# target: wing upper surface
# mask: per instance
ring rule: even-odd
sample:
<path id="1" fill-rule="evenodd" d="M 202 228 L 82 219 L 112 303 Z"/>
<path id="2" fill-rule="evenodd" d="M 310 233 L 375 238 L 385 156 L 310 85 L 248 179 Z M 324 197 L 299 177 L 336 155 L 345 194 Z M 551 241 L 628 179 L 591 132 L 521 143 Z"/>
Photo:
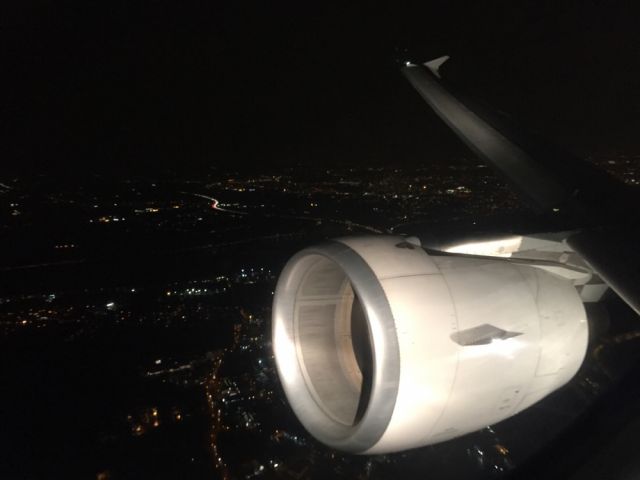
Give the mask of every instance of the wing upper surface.
<path id="1" fill-rule="evenodd" d="M 402 69 L 403 74 L 436 114 L 481 158 L 500 172 L 540 212 L 562 212 L 563 217 L 581 227 L 566 240 L 568 244 L 586 260 L 597 274 L 640 315 L 640 253 L 637 246 L 640 234 L 639 196 L 637 192 L 589 164 L 557 150 L 534 136 L 512 128 L 492 114 L 456 94 L 441 81 L 440 68 L 449 57 L 444 56 L 421 65 L 407 62 Z"/>

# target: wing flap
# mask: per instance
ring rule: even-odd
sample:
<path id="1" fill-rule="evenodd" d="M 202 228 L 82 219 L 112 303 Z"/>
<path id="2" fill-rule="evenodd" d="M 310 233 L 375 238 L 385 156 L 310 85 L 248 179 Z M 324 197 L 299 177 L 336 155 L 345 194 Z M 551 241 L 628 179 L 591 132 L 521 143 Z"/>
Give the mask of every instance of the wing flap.
<path id="1" fill-rule="evenodd" d="M 634 246 L 626 233 L 618 230 L 607 229 L 598 231 L 582 231 L 571 236 L 567 239 L 567 243 L 588 262 L 594 271 L 633 309 L 640 315 L 640 256 L 636 245 Z"/>

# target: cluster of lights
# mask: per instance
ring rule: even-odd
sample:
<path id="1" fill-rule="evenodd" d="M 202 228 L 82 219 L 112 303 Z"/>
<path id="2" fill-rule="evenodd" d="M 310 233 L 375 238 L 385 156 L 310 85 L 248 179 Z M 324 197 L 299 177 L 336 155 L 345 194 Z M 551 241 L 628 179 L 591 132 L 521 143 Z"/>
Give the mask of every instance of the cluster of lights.
<path id="1" fill-rule="evenodd" d="M 102 216 L 97 219 L 98 224 L 99 223 L 108 223 L 125 221 L 125 217 L 106 216 Z M 91 223 L 95 222 L 91 218 L 89 221 Z"/>

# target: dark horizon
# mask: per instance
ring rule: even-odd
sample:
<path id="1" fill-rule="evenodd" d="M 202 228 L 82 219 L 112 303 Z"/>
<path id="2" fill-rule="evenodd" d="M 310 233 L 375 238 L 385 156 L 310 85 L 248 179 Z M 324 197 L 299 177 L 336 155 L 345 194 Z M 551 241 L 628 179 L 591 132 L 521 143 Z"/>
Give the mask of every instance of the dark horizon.
<path id="1" fill-rule="evenodd" d="M 91 173 L 123 175 L 165 171 L 199 172 L 213 165 L 249 168 L 302 164 L 420 166 L 472 155 L 424 105 L 399 73 L 396 62 L 407 56 L 418 62 L 448 53 L 452 58 L 444 70 L 445 77 L 479 99 L 502 110 L 578 155 L 639 152 L 636 86 L 640 80 L 638 35 L 633 8 L 586 2 L 571 7 L 528 2 L 493 6 L 438 2 L 416 8 L 318 8 L 313 10 L 291 5 L 249 7 L 123 3 L 102 6 L 77 3 L 62 5 L 34 2 L 4 8 L 4 66 L 8 76 L 8 103 L 5 107 L 5 171 L 25 175 Z"/>

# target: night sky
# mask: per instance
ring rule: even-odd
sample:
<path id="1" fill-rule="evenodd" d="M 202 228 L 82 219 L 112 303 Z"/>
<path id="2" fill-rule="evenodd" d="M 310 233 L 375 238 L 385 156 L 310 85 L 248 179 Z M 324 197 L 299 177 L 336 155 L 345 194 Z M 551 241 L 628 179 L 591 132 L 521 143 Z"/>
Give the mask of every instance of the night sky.
<path id="1" fill-rule="evenodd" d="M 578 155 L 640 152 L 640 43 L 639 8 L 615 2 L 420 2 L 417 6 L 331 7 L 318 2 L 197 2 L 63 1 L 19 1 L 0 7 L 3 91 L 1 126 L 3 169 L 21 174 L 50 173 L 71 176 L 85 172 L 150 175 L 169 170 L 190 174 L 213 166 L 268 170 L 272 166 L 304 164 L 337 165 L 396 164 L 410 167 L 471 156 L 403 79 L 395 62 L 405 57 L 405 48 L 414 62 L 446 54 L 453 56 L 442 75 L 474 96 L 512 115 Z"/>

